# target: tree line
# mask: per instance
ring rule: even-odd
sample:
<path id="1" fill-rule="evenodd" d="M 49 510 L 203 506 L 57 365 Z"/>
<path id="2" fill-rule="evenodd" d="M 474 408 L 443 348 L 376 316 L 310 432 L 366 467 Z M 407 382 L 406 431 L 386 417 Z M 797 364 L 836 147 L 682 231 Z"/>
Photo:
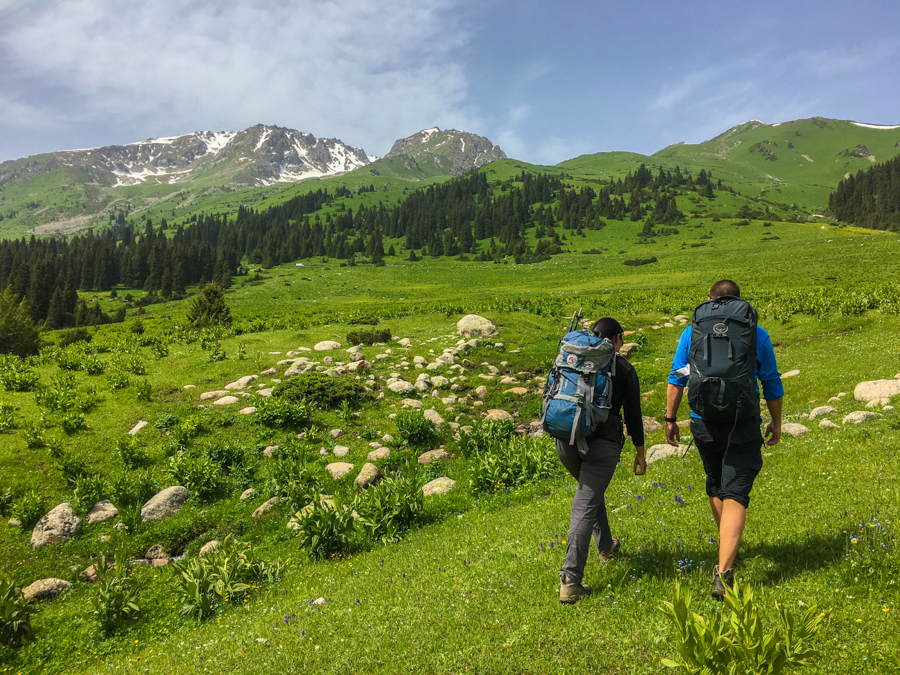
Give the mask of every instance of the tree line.
<path id="1" fill-rule="evenodd" d="M 119 217 L 102 233 L 89 232 L 66 239 L 33 237 L 0 241 L 0 290 L 9 288 L 13 295 L 26 300 L 32 319 L 48 328 L 88 325 L 118 318 L 104 316 L 97 305 L 88 305 L 78 300 L 78 291 L 111 291 L 121 287 L 149 292 L 149 300 L 185 297 L 187 286 L 212 282 L 227 289 L 246 263 L 268 267 L 301 259 L 327 257 L 354 262 L 358 255 L 375 264 L 384 264 L 384 257 L 398 254 L 393 245 L 384 249 L 384 239 L 401 239 L 411 261 L 424 256 L 475 256 L 484 261 L 513 256 L 517 262 L 532 262 L 560 252 L 566 229 L 576 234 L 605 227 L 605 219 L 645 220 L 650 224 L 675 224 L 684 218 L 674 199 L 680 188 L 712 194 L 713 176 L 702 169 L 697 179 L 679 169 L 654 173 L 642 164 L 638 169 L 597 189 L 566 187 L 564 176 L 522 173 L 508 181 L 489 183 L 486 173 L 480 171 L 410 193 L 393 205 L 360 206 L 356 211 L 335 200 L 351 195 L 347 189 L 311 191 L 261 212 L 242 206 L 233 218 L 218 213 L 195 216 L 172 231 L 164 218 L 158 226 L 148 219 L 141 224 Z M 525 235 L 533 227 L 537 243 L 530 247 Z"/>
<path id="2" fill-rule="evenodd" d="M 838 220 L 867 228 L 894 231 L 900 231 L 900 155 L 891 160 L 874 166 L 843 179 L 829 198 L 827 214 Z"/>

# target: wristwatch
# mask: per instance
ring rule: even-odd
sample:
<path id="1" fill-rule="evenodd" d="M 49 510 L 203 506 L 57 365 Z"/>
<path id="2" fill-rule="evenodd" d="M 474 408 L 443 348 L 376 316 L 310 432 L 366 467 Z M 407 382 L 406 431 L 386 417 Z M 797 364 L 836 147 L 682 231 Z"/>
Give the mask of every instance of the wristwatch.
<path id="1" fill-rule="evenodd" d="M 665 422 L 670 423 L 677 423 L 677 418 L 673 417 L 664 417 Z"/>

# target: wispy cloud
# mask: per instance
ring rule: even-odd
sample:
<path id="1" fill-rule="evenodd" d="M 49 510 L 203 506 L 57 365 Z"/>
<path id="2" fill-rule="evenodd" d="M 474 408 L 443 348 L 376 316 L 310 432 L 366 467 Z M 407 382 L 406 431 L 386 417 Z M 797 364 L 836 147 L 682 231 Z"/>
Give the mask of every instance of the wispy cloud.
<path id="1" fill-rule="evenodd" d="M 19 5 L 0 1 L 0 58 L 7 75 L 0 74 L 0 89 L 9 92 L 0 110 L 4 122 L 29 130 L 75 117 L 99 123 L 106 121 L 149 129 L 154 133 L 183 133 L 201 128 L 238 129 L 259 122 L 284 125 L 321 135 L 338 136 L 371 152 L 385 153 L 394 139 L 428 126 L 467 128 L 473 120 L 466 107 L 467 79 L 453 55 L 467 42 L 467 33 L 454 23 L 451 0 L 395 0 L 391 2 L 291 0 L 220 3 L 209 0 L 118 2 L 114 0 L 66 0 Z"/>

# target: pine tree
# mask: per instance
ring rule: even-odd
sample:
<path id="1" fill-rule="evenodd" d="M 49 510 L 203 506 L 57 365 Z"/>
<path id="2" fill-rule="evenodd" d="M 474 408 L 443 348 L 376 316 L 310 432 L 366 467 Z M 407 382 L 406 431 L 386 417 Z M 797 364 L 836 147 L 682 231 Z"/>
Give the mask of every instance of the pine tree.
<path id="1" fill-rule="evenodd" d="M 37 354 L 40 349 L 40 337 L 33 320 L 26 300 L 20 300 L 8 286 L 0 297 L 0 353 L 7 354 L 14 354 L 21 357 Z"/>
<path id="2" fill-rule="evenodd" d="M 192 303 L 187 314 L 187 319 L 190 325 L 195 328 L 217 325 L 229 326 L 232 320 L 230 310 L 225 301 L 225 291 L 221 286 L 212 283 L 204 286 Z"/>
<path id="3" fill-rule="evenodd" d="M 65 295 L 63 290 L 58 285 L 52 296 L 49 306 L 46 319 L 44 323 L 44 328 L 54 330 L 63 327 L 66 315 L 65 306 Z"/>

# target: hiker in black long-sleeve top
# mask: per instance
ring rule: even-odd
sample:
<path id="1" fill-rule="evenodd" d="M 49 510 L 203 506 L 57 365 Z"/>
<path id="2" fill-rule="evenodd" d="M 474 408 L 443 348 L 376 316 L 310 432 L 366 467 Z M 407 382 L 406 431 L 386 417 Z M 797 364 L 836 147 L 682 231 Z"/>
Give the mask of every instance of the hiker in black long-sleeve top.
<path id="1" fill-rule="evenodd" d="M 565 561 L 560 571 L 561 583 L 560 602 L 572 603 L 592 593 L 590 587 L 581 583 L 590 549 L 590 541 L 592 534 L 602 563 L 611 559 L 619 549 L 621 542 L 610 533 L 604 495 L 620 458 L 625 439 L 623 419 L 636 450 L 633 471 L 636 475 L 643 475 L 646 470 L 643 427 L 639 381 L 634 367 L 623 357 L 615 355 L 615 373 L 612 377 L 611 409 L 606 423 L 587 437 L 588 453 L 582 457 L 575 446 L 556 439 L 556 451 L 562 463 L 578 483 L 572 506 Z M 596 322 L 592 329 L 595 335 L 612 341 L 617 352 L 623 342 L 623 329 L 617 320 L 606 317 Z"/>

